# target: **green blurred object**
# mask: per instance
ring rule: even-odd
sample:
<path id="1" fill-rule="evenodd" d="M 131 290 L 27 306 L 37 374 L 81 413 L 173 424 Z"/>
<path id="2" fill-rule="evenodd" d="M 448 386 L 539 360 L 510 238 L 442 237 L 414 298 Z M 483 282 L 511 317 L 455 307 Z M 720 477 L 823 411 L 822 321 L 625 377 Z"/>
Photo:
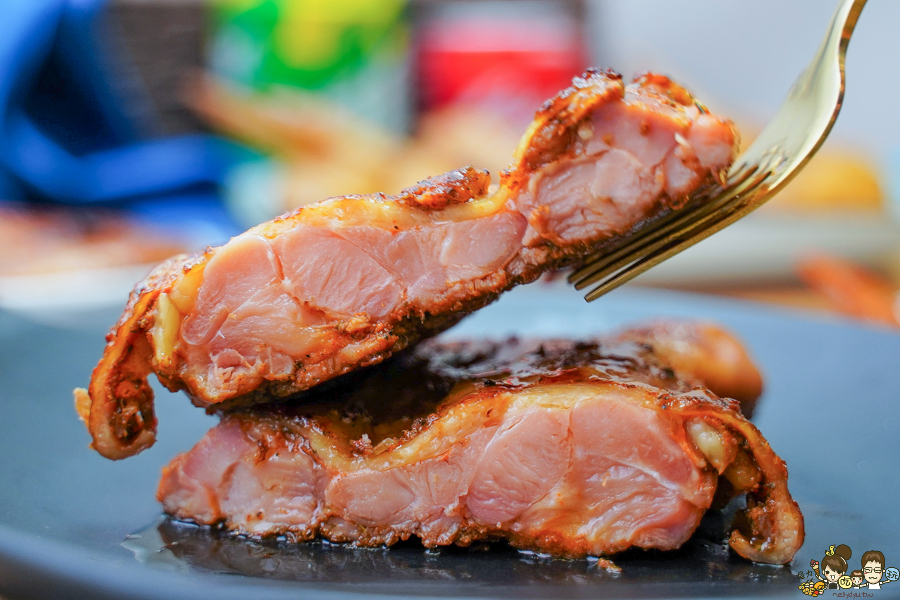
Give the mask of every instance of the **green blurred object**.
<path id="1" fill-rule="evenodd" d="M 260 93 L 270 92 L 274 87 L 289 87 L 321 94 L 359 114 L 392 129 L 401 131 L 406 128 L 408 112 L 408 59 L 409 33 L 407 0 L 211 0 L 213 28 L 210 47 L 211 68 L 216 75 L 232 83 Z"/>

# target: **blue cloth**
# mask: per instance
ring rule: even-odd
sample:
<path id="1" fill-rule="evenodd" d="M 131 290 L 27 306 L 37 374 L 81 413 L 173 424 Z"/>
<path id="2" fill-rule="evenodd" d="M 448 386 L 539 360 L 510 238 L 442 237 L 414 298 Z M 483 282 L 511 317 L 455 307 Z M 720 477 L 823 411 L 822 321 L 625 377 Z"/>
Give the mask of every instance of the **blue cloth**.
<path id="1" fill-rule="evenodd" d="M 142 126 L 126 111 L 109 67 L 112 52 L 109 37 L 104 32 L 105 0 L 4 0 L 0 26 L 0 197 L 7 199 L 36 199 L 58 203 L 88 205 L 103 204 L 147 206 L 157 199 L 177 213 L 178 198 L 190 198 L 186 210 L 195 215 L 200 205 L 213 208 L 217 201 L 217 186 L 240 154 L 236 146 L 209 135 L 190 135 L 142 141 Z M 211 213 L 213 221 L 221 220 L 225 214 L 219 205 Z"/>

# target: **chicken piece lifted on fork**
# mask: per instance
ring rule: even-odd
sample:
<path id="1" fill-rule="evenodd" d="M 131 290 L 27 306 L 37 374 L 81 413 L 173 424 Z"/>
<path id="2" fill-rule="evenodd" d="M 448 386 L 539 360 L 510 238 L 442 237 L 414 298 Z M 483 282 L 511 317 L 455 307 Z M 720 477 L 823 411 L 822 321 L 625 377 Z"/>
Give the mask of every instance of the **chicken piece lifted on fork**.
<path id="1" fill-rule="evenodd" d="M 497 191 L 489 194 L 490 174 L 469 167 L 426 180 L 396 196 L 342 196 L 306 206 L 255 228 L 199 255 L 176 257 L 158 267 L 134 290 L 86 390 L 75 390 L 76 406 L 93 437 L 93 449 L 114 460 L 135 454 L 155 442 L 156 428 L 152 391 L 146 379 L 152 371 L 169 390 L 185 390 L 197 406 L 224 409 L 284 398 L 359 367 L 373 364 L 412 344 L 443 331 L 515 285 L 533 281 L 546 271 L 571 266 L 647 222 L 681 208 L 695 190 L 719 180 L 735 156 L 736 133 L 731 123 L 712 115 L 681 87 L 662 76 L 647 74 L 626 85 L 616 73 L 590 70 L 541 107 L 516 150 L 509 170 L 502 173 Z"/>

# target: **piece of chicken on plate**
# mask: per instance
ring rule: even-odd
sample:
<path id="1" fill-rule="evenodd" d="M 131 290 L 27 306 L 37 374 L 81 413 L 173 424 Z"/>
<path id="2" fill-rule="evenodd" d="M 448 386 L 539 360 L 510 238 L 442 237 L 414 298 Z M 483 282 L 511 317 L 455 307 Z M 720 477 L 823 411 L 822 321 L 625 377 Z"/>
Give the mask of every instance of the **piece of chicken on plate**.
<path id="1" fill-rule="evenodd" d="M 608 555 L 631 547 L 677 549 L 691 536 L 707 509 L 740 494 L 747 504 L 737 513 L 729 543 L 738 554 L 753 561 L 776 564 L 788 563 L 803 543 L 803 517 L 787 489 L 787 468 L 755 427 L 741 413 L 738 402 L 718 396 L 704 387 L 704 373 L 719 372 L 710 387 L 743 391 L 748 398 L 760 391 L 747 386 L 747 375 L 729 376 L 730 356 L 713 357 L 698 370 L 692 358 L 705 339 L 733 337 L 711 325 L 662 323 L 591 341 L 427 342 L 390 360 L 310 390 L 294 403 L 241 409 L 227 414 L 192 450 L 175 458 L 164 471 L 157 495 L 167 513 L 177 518 L 253 536 L 285 536 L 295 542 L 320 537 L 365 546 L 389 544 L 417 535 L 426 547 L 507 538 L 513 546 L 561 556 Z M 759 375 L 745 354 L 740 372 Z"/>

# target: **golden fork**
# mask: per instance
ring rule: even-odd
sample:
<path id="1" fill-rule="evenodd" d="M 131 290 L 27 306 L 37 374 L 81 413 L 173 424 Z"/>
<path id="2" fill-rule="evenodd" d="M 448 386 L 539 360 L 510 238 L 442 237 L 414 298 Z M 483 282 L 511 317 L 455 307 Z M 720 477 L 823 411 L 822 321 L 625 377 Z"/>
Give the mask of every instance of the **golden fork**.
<path id="1" fill-rule="evenodd" d="M 652 267 L 702 240 L 755 210 L 782 189 L 807 163 L 823 143 L 836 120 L 842 104 L 845 84 L 845 57 L 850 38 L 866 0 L 841 0 L 818 52 L 796 81 L 773 119 L 750 147 L 737 159 L 725 178 L 726 183 L 698 193 L 683 210 L 668 215 L 637 230 L 616 247 L 604 249 L 589 257 L 585 265 L 573 272 L 567 279 L 579 289 L 598 283 L 584 298 L 590 302 L 625 283 Z"/>

